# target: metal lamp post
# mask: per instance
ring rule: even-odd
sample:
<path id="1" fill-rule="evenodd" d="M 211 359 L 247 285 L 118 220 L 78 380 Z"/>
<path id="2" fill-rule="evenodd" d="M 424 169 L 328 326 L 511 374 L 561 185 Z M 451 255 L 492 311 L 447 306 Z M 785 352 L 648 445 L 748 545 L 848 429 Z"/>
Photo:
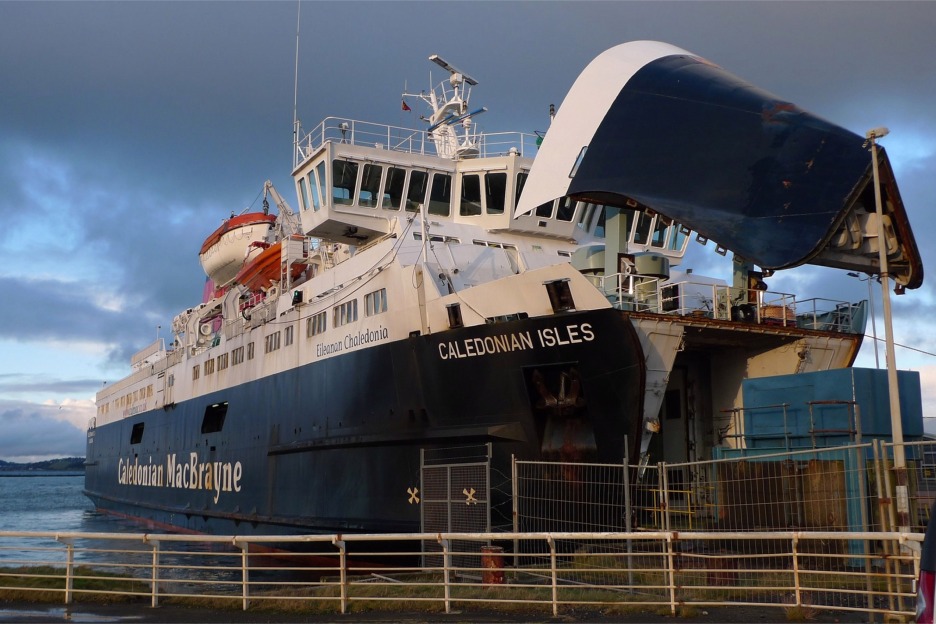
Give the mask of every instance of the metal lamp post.
<path id="1" fill-rule="evenodd" d="M 867 132 L 866 137 L 870 143 L 872 159 L 872 166 L 876 213 L 878 222 L 879 269 L 881 280 L 885 330 L 886 364 L 887 370 L 892 437 L 894 448 L 894 466 L 896 486 L 897 514 L 899 530 L 904 532 L 909 530 L 910 521 L 906 463 L 894 346 L 889 288 L 890 287 L 884 222 L 880 186 L 876 139 L 886 136 L 889 132 L 887 128 L 876 128 Z"/>

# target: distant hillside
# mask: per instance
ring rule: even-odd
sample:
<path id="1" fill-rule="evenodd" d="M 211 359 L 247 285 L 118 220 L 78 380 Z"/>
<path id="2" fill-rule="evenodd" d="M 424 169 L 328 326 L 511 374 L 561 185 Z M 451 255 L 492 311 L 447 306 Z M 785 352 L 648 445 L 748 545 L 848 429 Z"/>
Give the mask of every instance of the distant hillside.
<path id="1" fill-rule="evenodd" d="M 71 457 L 67 458 L 61 458 L 31 463 L 16 463 L 0 460 L 0 472 L 5 471 L 27 471 L 31 470 L 42 471 L 84 471 L 84 464 L 85 458 L 81 457 Z"/>

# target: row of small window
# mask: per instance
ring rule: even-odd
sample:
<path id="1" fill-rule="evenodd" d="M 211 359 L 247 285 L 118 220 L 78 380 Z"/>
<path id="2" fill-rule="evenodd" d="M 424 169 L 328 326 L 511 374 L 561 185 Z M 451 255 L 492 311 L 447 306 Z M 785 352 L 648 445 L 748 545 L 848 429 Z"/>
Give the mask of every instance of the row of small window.
<path id="1" fill-rule="evenodd" d="M 228 368 L 230 358 L 231 365 L 237 365 L 244 362 L 245 347 L 243 346 L 205 361 L 202 365 L 195 365 L 192 370 L 192 380 L 198 380 L 202 375 L 207 376 Z M 269 353 L 294 343 L 294 327 L 290 325 L 281 330 L 267 335 L 264 340 L 264 352 Z M 333 308 L 333 323 L 336 328 L 358 320 L 357 299 L 352 299 Z M 365 316 L 373 316 L 387 311 L 387 293 L 385 287 L 365 295 Z M 307 336 L 310 337 L 324 332 L 327 328 L 327 310 L 307 318 Z M 254 342 L 246 344 L 246 360 L 254 359 Z"/>
<path id="2" fill-rule="evenodd" d="M 118 397 L 107 403 L 99 407 L 97 411 L 101 415 L 108 414 L 112 406 L 114 410 L 126 408 L 140 400 L 153 397 L 153 385 L 149 384 L 146 388 L 142 388 Z"/>
<path id="3" fill-rule="evenodd" d="M 332 309 L 333 319 L 333 327 L 338 327 L 358 321 L 358 299 L 352 299 L 336 306 Z M 364 309 L 366 318 L 372 316 L 386 312 L 388 308 L 388 301 L 386 287 L 364 295 Z M 327 310 L 311 316 L 307 320 L 307 336 L 310 337 L 324 333 L 327 329 Z"/>
<path id="4" fill-rule="evenodd" d="M 281 333 L 282 335 L 282 345 L 287 347 L 293 344 L 294 340 L 294 327 L 290 325 L 281 330 L 271 333 L 265 337 L 264 352 L 266 353 L 270 353 L 281 348 Z"/>
<path id="5" fill-rule="evenodd" d="M 514 245 L 497 242 L 473 239 L 472 243 L 479 246 L 483 246 L 506 249 L 509 256 L 515 260 L 518 256 L 518 248 Z M 460 244 L 461 240 L 457 237 L 435 234 L 430 234 L 429 237 L 430 242 L 451 243 Z M 557 250 L 557 255 L 564 257 L 571 257 L 572 252 L 564 250 Z M 416 240 L 422 240 L 422 236 L 420 232 L 413 232 L 413 238 Z M 532 245 L 533 252 L 542 252 L 542 246 L 538 245 Z"/>
<path id="6" fill-rule="evenodd" d="M 214 358 L 207 360 L 201 365 L 195 364 L 192 369 L 192 380 L 198 380 L 203 373 L 206 376 L 213 374 L 216 370 L 221 371 L 227 369 L 229 365 L 239 365 L 245 361 L 245 346 L 234 348 L 230 353 L 223 353 Z M 253 359 L 254 355 L 254 342 L 246 344 L 246 359 Z"/>
<path id="7" fill-rule="evenodd" d="M 437 216 L 450 216 L 452 200 L 452 175 L 447 173 L 419 171 L 339 159 L 332 162 L 332 200 L 334 204 L 400 210 L 416 211 L 428 199 L 427 212 Z M 507 172 L 462 173 L 458 215 L 503 214 L 506 206 Z M 673 222 L 647 212 L 623 209 L 633 243 L 676 250 L 682 249 L 689 232 Z M 322 202 L 321 189 L 325 188 L 326 163 L 323 161 L 299 182 L 304 209 L 319 210 Z M 579 202 L 566 197 L 539 205 L 534 211 L 535 217 L 567 222 L 574 220 Z M 601 204 L 583 203 L 576 225 L 598 237 L 605 237 L 605 209 Z M 516 178 L 514 201 L 518 201 L 529 174 L 521 171 Z"/>
<path id="8" fill-rule="evenodd" d="M 639 211 L 628 208 L 621 208 L 621 214 L 625 220 L 625 227 L 628 234 L 628 240 L 634 244 L 645 245 L 662 249 L 681 250 L 687 242 L 689 230 L 662 216 L 643 211 Z M 584 203 L 584 207 L 580 210 L 577 222 L 578 227 L 599 237 L 605 237 L 606 217 L 605 205 Z M 567 197 L 540 206 L 534 211 L 537 217 L 550 218 L 554 215 L 557 220 L 571 221 L 576 209 L 575 202 Z"/>
<path id="9" fill-rule="evenodd" d="M 332 161 L 332 202 L 337 205 L 356 205 L 387 210 L 417 211 L 424 202 L 429 215 L 450 216 L 452 204 L 453 177 L 450 173 L 419 171 L 340 159 Z M 504 172 L 461 173 L 461 189 L 458 207 L 461 216 L 505 213 L 508 175 Z M 319 210 L 322 204 L 322 189 L 327 188 L 325 180 L 326 167 L 323 161 L 299 181 L 303 210 Z M 523 187 L 518 178 L 518 189 Z M 527 174 L 520 173 L 524 180 Z"/>

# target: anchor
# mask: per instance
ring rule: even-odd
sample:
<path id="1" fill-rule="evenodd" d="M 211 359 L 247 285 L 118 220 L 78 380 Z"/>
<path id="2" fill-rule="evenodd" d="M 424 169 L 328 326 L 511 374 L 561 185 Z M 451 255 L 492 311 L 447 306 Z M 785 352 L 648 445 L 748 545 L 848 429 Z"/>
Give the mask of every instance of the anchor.
<path id="1" fill-rule="evenodd" d="M 419 492 L 418 488 L 407 488 L 407 492 L 410 496 L 408 500 L 409 504 L 419 504 L 420 500 L 418 496 L 418 492 Z"/>

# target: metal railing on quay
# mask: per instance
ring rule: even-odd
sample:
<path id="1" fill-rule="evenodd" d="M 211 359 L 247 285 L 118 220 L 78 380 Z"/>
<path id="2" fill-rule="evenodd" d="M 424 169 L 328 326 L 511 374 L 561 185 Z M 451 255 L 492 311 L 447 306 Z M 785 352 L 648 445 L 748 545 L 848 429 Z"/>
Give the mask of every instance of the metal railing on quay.
<path id="1" fill-rule="evenodd" d="M 918 571 L 921 534 L 891 532 L 779 531 L 708 532 L 694 531 L 450 533 L 272 536 L 217 536 L 165 534 L 71 533 L 0 531 L 0 597 L 13 591 L 57 593 L 68 604 L 81 595 L 102 594 L 149 598 L 153 608 L 166 598 L 198 597 L 239 602 L 244 610 L 259 602 L 301 602 L 346 613 L 357 603 L 382 604 L 389 609 L 423 603 L 446 612 L 476 604 L 537 606 L 557 616 L 565 609 L 594 608 L 609 612 L 647 607 L 666 608 L 674 615 L 684 606 L 758 606 L 812 611 L 854 611 L 886 617 L 912 616 L 913 583 Z M 890 565 L 884 566 L 875 552 L 825 552 L 822 543 L 846 540 L 888 543 Z M 772 547 L 728 552 L 725 544 L 769 542 Z M 453 546 L 481 542 L 480 550 Z"/>

